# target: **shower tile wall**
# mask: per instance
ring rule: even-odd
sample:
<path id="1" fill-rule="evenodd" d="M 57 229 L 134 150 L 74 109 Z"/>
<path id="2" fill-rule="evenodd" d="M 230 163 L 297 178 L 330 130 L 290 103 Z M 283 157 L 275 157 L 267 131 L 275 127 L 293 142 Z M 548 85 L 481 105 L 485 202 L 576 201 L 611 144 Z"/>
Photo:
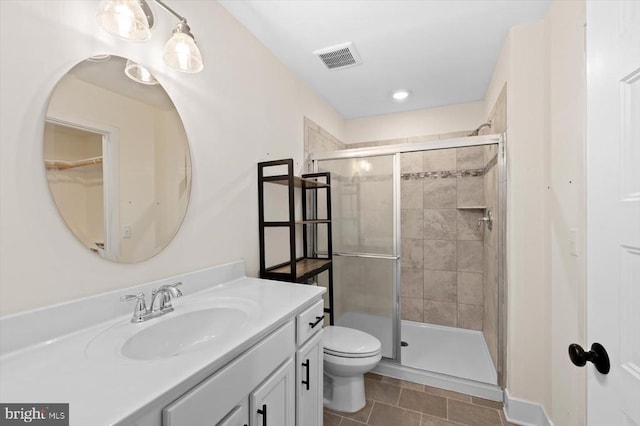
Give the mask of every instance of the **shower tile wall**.
<path id="1" fill-rule="evenodd" d="M 485 273 L 483 286 L 484 292 L 484 306 L 483 331 L 488 348 L 495 366 L 499 369 L 498 356 L 498 316 L 499 308 L 498 285 L 499 281 L 498 274 L 498 231 L 502 225 L 499 221 L 498 210 L 498 190 L 497 165 L 494 160 L 497 154 L 497 147 L 493 145 L 485 146 L 485 162 L 487 166 L 487 172 L 484 177 L 484 189 L 486 205 L 490 208 L 494 215 L 494 225 L 492 230 L 485 229 L 483 244 L 484 269 Z M 507 108 L 506 87 L 503 87 L 497 99 L 489 118 L 492 123 L 492 129 L 483 129 L 480 134 L 493 133 L 506 133 L 506 112 Z"/>
<path id="2" fill-rule="evenodd" d="M 402 273 L 401 291 L 402 301 L 401 319 L 478 330 L 482 330 L 484 321 L 483 260 L 483 230 L 477 226 L 478 221 L 484 214 L 484 210 L 476 208 L 484 205 L 484 178 L 485 154 L 483 146 L 460 148 L 401 154 L 401 164 L 403 177 L 401 183 Z"/>

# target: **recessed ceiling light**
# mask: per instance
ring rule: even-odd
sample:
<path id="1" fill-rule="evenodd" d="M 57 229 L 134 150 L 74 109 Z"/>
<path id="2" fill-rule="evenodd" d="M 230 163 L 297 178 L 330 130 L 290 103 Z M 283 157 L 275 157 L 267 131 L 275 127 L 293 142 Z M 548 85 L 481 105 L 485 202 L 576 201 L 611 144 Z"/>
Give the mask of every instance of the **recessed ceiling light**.
<path id="1" fill-rule="evenodd" d="M 399 102 L 403 101 L 407 99 L 409 95 L 409 91 L 408 90 L 400 89 L 402 90 L 397 90 L 393 92 L 392 96 L 394 100 Z"/>

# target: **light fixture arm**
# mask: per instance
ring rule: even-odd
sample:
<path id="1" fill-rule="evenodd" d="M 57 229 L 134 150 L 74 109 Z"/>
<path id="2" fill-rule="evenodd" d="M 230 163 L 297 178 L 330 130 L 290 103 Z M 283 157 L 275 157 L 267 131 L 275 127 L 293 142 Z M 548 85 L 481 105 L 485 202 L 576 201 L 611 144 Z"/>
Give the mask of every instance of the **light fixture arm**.
<path id="1" fill-rule="evenodd" d="M 156 3 L 161 7 L 168 12 L 172 14 L 182 22 L 186 24 L 187 19 L 180 15 L 161 0 L 152 0 Z"/>

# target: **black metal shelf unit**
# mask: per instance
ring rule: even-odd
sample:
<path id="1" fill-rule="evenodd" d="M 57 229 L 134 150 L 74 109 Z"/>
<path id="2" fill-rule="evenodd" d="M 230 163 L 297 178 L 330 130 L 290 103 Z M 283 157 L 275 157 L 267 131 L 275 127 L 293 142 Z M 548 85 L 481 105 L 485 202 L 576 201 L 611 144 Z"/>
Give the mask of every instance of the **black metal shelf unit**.
<path id="1" fill-rule="evenodd" d="M 260 263 L 260 278 L 301 283 L 308 283 L 320 274 L 326 271 L 328 275 L 327 286 L 328 302 L 324 309 L 329 315 L 329 324 L 334 325 L 333 304 L 333 281 L 330 174 L 328 172 L 305 174 L 300 177 L 294 176 L 292 158 L 258 163 L 258 196 Z M 275 184 L 287 186 L 287 200 L 288 220 L 265 221 L 265 184 Z M 267 265 L 265 232 L 266 228 L 288 228 L 289 253 L 287 261 L 273 265 Z M 327 250 L 318 253 L 316 240 L 320 231 L 319 227 L 324 227 Z M 324 191 L 323 208 L 326 218 L 318 218 L 319 191 Z M 299 189 L 302 207 L 301 218 L 296 218 L 296 189 Z M 286 174 L 270 174 L 268 169 L 279 170 L 286 166 Z M 300 237 L 302 242 L 302 253 L 296 253 Z"/>

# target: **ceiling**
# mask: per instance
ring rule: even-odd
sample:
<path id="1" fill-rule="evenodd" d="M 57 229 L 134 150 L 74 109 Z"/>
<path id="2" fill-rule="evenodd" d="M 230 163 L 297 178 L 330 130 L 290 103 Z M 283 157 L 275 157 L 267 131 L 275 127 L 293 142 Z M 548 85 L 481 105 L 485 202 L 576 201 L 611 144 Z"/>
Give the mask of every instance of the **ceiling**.
<path id="1" fill-rule="evenodd" d="M 483 100 L 495 65 L 510 27 L 542 18 L 551 0 L 354 0 L 220 0 L 222 5 L 289 68 L 323 97 L 345 118 L 354 118 Z M 364 63 L 348 68 L 329 71 L 313 51 L 345 42 L 353 42 Z M 403 102 L 392 101 L 391 94 L 397 89 L 408 89 L 412 95 Z"/>

